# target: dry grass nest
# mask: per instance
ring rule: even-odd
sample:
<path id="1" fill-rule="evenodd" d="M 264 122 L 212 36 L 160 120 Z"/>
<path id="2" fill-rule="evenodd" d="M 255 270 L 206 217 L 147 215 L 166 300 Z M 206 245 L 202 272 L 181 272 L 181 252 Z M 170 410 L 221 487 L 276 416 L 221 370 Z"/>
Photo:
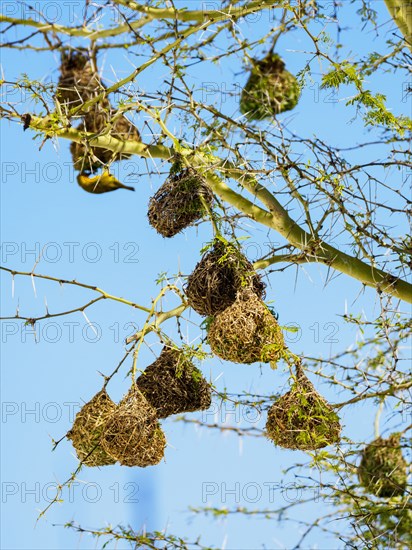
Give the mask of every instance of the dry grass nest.
<path id="1" fill-rule="evenodd" d="M 60 70 L 60 77 L 58 82 L 56 95 L 60 103 L 67 103 L 70 108 L 76 107 L 84 103 L 104 90 L 102 83 L 98 74 L 93 67 L 93 63 L 85 53 L 69 51 L 62 54 Z"/>
<path id="2" fill-rule="evenodd" d="M 100 440 L 103 429 L 107 421 L 116 409 L 116 405 L 110 398 L 104 389 L 102 390 L 87 403 L 82 408 L 77 414 L 73 426 L 66 436 L 71 440 L 76 451 L 77 456 L 86 466 L 101 466 L 113 464 L 117 461 L 100 446 Z"/>
<path id="3" fill-rule="evenodd" d="M 166 440 L 157 418 L 156 411 L 148 402 L 135 384 L 119 404 L 115 412 L 105 425 L 101 439 L 101 445 L 108 454 L 125 466 L 136 466 L 143 467 L 158 464 L 164 456 Z"/>
<path id="4" fill-rule="evenodd" d="M 358 470 L 358 477 L 361 484 L 367 491 L 379 497 L 389 498 L 395 496 L 400 496 L 404 493 L 407 482 L 407 464 L 402 454 L 399 434 L 393 434 L 386 439 L 379 437 L 366 446 L 362 453 L 362 458 Z"/>
<path id="5" fill-rule="evenodd" d="M 282 356 L 285 350 L 285 346 L 282 331 L 276 320 L 265 304 L 249 289 L 244 289 L 238 293 L 234 303 L 212 319 L 208 332 L 208 342 L 213 352 L 218 356 L 228 361 L 247 364 L 259 361 L 276 363 Z"/>
<path id="6" fill-rule="evenodd" d="M 221 312 L 234 303 L 238 292 L 243 288 L 251 288 L 258 298 L 263 299 L 265 295 L 265 286 L 260 277 L 254 270 L 252 265 L 242 253 L 231 244 L 227 244 L 217 239 L 214 244 L 212 250 L 204 255 L 191 275 L 189 275 L 185 291 L 190 306 L 198 313 L 205 316 L 212 316 Z"/>
<path id="7" fill-rule="evenodd" d="M 267 435 L 275 444 L 288 449 L 315 450 L 339 442 L 341 429 L 339 418 L 330 405 L 317 392 L 312 384 L 304 374 L 302 370 L 297 369 L 297 378 L 290 391 L 278 399 L 269 409 L 266 427 Z"/>
<path id="8" fill-rule="evenodd" d="M 212 191 L 203 177 L 192 168 L 188 168 L 176 174 L 171 174 L 166 181 L 149 201 L 148 214 L 149 223 L 164 237 L 171 237 L 177 234 L 194 222 L 198 220 L 206 213 L 205 204 L 209 207 L 213 204 L 213 195 Z"/>
<path id="9" fill-rule="evenodd" d="M 93 106 L 93 109 L 85 114 L 83 122 L 76 128 L 81 131 L 91 132 L 96 135 L 109 133 L 111 136 L 123 141 L 130 140 L 140 141 L 141 137 L 136 127 L 123 115 L 113 115 L 110 103 L 106 100 L 103 105 Z M 100 147 L 91 147 L 84 143 L 79 143 L 72 141 L 70 147 L 74 168 L 84 173 L 96 171 L 106 164 L 128 158 L 132 155 L 121 153 L 116 153 Z"/>
<path id="10" fill-rule="evenodd" d="M 136 384 L 149 402 L 156 409 L 158 418 L 164 418 L 174 414 L 208 409 L 211 404 L 211 388 L 201 373 L 185 355 L 180 350 L 165 346 L 157 360 L 146 368 L 142 374 L 137 380 Z"/>
<path id="11" fill-rule="evenodd" d="M 267 57 L 259 61 L 255 60 L 251 74 L 242 92 L 240 102 L 240 111 L 250 120 L 261 120 L 292 109 L 297 105 L 301 92 L 300 87 L 294 75 L 293 75 L 285 69 L 285 64 L 278 54 L 270 53 Z"/>

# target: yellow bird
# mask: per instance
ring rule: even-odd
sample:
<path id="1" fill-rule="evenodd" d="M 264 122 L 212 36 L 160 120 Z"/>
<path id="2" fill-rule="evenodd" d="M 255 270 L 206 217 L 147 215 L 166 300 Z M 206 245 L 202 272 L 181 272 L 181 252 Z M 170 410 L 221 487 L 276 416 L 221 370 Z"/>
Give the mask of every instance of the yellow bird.
<path id="1" fill-rule="evenodd" d="M 90 177 L 85 174 L 79 174 L 77 177 L 78 185 L 88 192 L 95 194 L 99 194 L 117 190 L 118 189 L 125 189 L 135 191 L 133 187 L 124 185 L 120 182 L 112 175 L 108 171 L 104 171 L 101 175 Z"/>

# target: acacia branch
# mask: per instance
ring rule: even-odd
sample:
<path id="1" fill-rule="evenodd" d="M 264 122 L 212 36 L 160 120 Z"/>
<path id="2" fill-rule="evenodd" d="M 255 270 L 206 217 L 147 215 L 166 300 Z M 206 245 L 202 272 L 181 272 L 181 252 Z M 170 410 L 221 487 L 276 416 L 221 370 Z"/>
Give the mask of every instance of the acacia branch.
<path id="1" fill-rule="evenodd" d="M 45 315 L 37 317 L 28 317 L 22 316 L 17 313 L 14 316 L 0 317 L 0 320 L 13 320 L 13 319 L 26 321 L 32 325 L 42 320 L 58 317 L 69 315 L 74 313 L 79 312 L 83 313 L 86 309 L 98 302 L 104 299 L 104 296 L 99 296 L 80 307 L 69 310 L 63 312 L 55 313 L 49 313 L 48 310 Z"/>
<path id="2" fill-rule="evenodd" d="M 277 254 L 268 258 L 264 258 L 256 261 L 253 264 L 255 270 L 264 269 L 272 265 L 279 263 L 288 263 L 299 264 L 311 262 L 315 262 L 314 258 L 309 257 L 304 254 Z"/>
<path id="3" fill-rule="evenodd" d="M 168 19 L 182 21 L 196 21 L 200 22 L 205 20 L 218 21 L 242 17 L 259 11 L 272 8 L 282 3 L 280 1 L 268 0 L 255 0 L 242 6 L 235 6 L 235 2 L 221 9 L 187 10 L 173 8 L 156 8 L 140 4 L 130 0 L 112 0 L 114 3 L 122 5 L 137 12 L 145 14 L 152 19 Z"/>
<path id="4" fill-rule="evenodd" d="M 176 317 L 180 317 L 188 307 L 185 302 L 169 311 L 153 311 L 153 307 L 150 309 L 120 297 L 109 294 L 96 286 L 80 283 L 72 279 L 72 281 L 45 275 L 38 274 L 31 272 L 21 272 L 0 266 L 0 270 L 10 273 L 13 277 L 17 275 L 33 277 L 57 282 L 60 284 L 66 284 L 73 285 L 100 293 L 100 297 L 79 308 L 57 314 L 47 314 L 44 316 L 36 319 L 17 316 L 3 318 L 3 320 L 11 318 L 16 319 L 25 319 L 28 321 L 35 321 L 47 318 L 60 316 L 72 313 L 78 311 L 82 311 L 99 300 L 108 299 L 125 304 L 155 316 L 155 320 L 151 323 L 147 323 L 143 329 L 132 336 L 127 338 L 126 345 L 140 339 L 148 333 L 157 330 L 162 323 L 171 318 Z"/>
<path id="5" fill-rule="evenodd" d="M 347 254 L 311 235 L 302 228 L 290 217 L 288 212 L 268 189 L 256 181 L 255 177 L 226 160 L 222 160 L 212 155 L 195 152 L 188 148 L 180 148 L 179 153 L 194 166 L 201 169 L 212 190 L 222 199 L 238 209 L 259 223 L 275 230 L 291 244 L 302 251 L 312 261 L 324 264 L 359 281 L 365 285 L 375 288 L 379 293 L 385 293 L 412 304 L 412 285 L 405 281 Z M 136 155 L 146 158 L 160 158 L 169 161 L 176 153 L 175 149 L 160 145 L 150 145 L 130 140 L 126 141 L 119 140 L 111 136 L 103 136 L 93 137 L 95 134 L 80 132 L 72 128 L 57 128 L 48 117 L 42 118 L 33 116 L 30 121 L 30 127 L 42 131 L 47 137 L 61 137 L 81 143 L 86 136 L 90 146 L 108 149 L 114 152 Z M 215 170 L 219 170 L 240 183 L 266 206 L 268 210 L 263 209 L 232 189 L 217 175 Z M 18 114 L 10 114 L 10 118 L 18 118 Z"/>
<path id="6" fill-rule="evenodd" d="M 72 285 L 94 291 L 101 294 L 101 299 L 107 299 L 119 302 L 148 313 L 151 311 L 150 309 L 130 301 L 123 298 L 112 295 L 96 286 L 90 285 L 73 280 L 67 280 L 50 276 L 38 274 L 31 272 L 24 272 L 10 269 L 0 265 L 0 270 L 10 273 L 13 277 L 17 275 L 24 276 L 33 277 L 41 279 L 48 280 L 62 284 Z M 51 315 L 45 316 L 50 318 Z M 52 316 L 57 316 L 56 314 Z"/>
<path id="7" fill-rule="evenodd" d="M 403 35 L 409 48 L 412 50 L 412 5 L 410 1 L 406 0 L 385 0 L 386 6 L 391 16 L 397 25 L 399 29 Z"/>
<path id="8" fill-rule="evenodd" d="M 223 433 L 226 432 L 233 432 L 240 436 L 245 436 L 256 437 L 260 438 L 265 436 L 265 431 L 254 426 L 248 427 L 237 427 L 237 426 L 215 423 L 209 423 L 196 419 L 186 417 L 186 416 L 176 417 L 175 421 L 184 423 L 197 425 L 197 426 L 209 429 L 216 429 Z"/>
<path id="9" fill-rule="evenodd" d="M 146 17 L 133 22 L 108 29 L 100 30 L 95 30 L 85 27 L 67 27 L 63 25 L 52 23 L 48 23 L 37 21 L 33 19 L 22 19 L 5 16 L 0 13 L 0 22 L 7 23 L 17 26 L 26 26 L 36 28 L 43 33 L 52 32 L 57 34 L 61 34 L 73 37 L 81 37 L 88 38 L 94 41 L 103 38 L 113 37 L 130 31 L 130 27 L 135 31 L 151 21 L 152 17 Z"/>
<path id="10" fill-rule="evenodd" d="M 100 30 L 96 30 L 85 27 L 69 27 L 58 24 L 38 21 L 29 18 L 25 19 L 11 17 L 0 14 L 0 22 L 7 23 L 17 26 L 26 26 L 38 29 L 43 33 L 52 32 L 56 34 L 61 34 L 73 37 L 81 37 L 88 38 L 94 41 L 99 39 L 117 36 L 141 28 L 154 20 L 163 19 L 177 20 L 184 22 L 207 22 L 208 25 L 223 21 L 241 17 L 263 10 L 272 8 L 279 3 L 272 0 L 256 0 L 240 7 L 230 5 L 226 8 L 221 10 L 180 10 L 173 8 L 155 8 L 124 0 L 113 0 L 116 4 L 120 4 L 146 15 L 139 20 L 108 29 Z"/>
<path id="11" fill-rule="evenodd" d="M 169 534 L 164 531 L 147 532 L 143 530 L 142 534 L 136 532 L 130 527 L 124 527 L 121 525 L 114 527 L 109 526 L 101 529 L 92 529 L 84 528 L 72 521 L 65 524 L 64 527 L 72 529 L 81 534 L 86 534 L 90 535 L 98 540 L 102 537 L 106 537 L 109 539 L 102 546 L 104 549 L 110 543 L 114 543 L 117 548 L 117 542 L 121 540 L 129 543 L 133 549 L 144 548 L 151 550 L 157 550 L 160 548 L 159 543 L 162 543 L 162 548 L 166 548 L 169 550 L 213 550 L 211 546 L 203 546 L 200 542 L 200 537 L 195 540 L 190 542 L 183 538 Z"/>
<path id="12" fill-rule="evenodd" d="M 353 398 L 341 403 L 332 405 L 335 409 L 340 409 L 346 406 L 351 405 L 364 400 L 368 399 L 381 398 L 384 396 L 393 396 L 399 391 L 407 390 L 412 387 L 412 381 L 407 382 L 391 386 L 385 390 L 369 393 L 365 389 L 363 393 L 359 394 Z"/>
<path id="13" fill-rule="evenodd" d="M 150 332 L 156 331 L 162 323 L 171 318 L 176 317 L 180 317 L 183 313 L 189 306 L 186 304 L 182 304 L 171 310 L 164 312 L 156 312 L 156 318 L 154 322 L 146 325 L 144 329 L 131 336 L 126 339 L 126 344 L 129 344 L 142 338 Z"/>

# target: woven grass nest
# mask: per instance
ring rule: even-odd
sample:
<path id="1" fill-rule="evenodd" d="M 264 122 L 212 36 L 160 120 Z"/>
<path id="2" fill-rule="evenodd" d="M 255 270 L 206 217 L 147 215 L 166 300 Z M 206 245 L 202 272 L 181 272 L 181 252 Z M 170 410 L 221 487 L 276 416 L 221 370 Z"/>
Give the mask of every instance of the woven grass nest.
<path id="1" fill-rule="evenodd" d="M 278 399 L 269 409 L 266 427 L 267 437 L 277 445 L 288 449 L 315 450 L 339 442 L 341 428 L 339 418 L 328 403 L 317 392 L 312 384 L 304 374 L 300 367 L 297 371 L 297 378 L 290 391 Z"/>
<path id="2" fill-rule="evenodd" d="M 213 352 L 218 356 L 228 361 L 248 364 L 259 361 L 276 363 L 283 355 L 285 347 L 282 331 L 275 318 L 266 306 L 251 289 L 242 289 L 238 294 L 234 303 L 212 319 L 208 332 L 208 342 Z"/>
<path id="3" fill-rule="evenodd" d="M 84 103 L 105 89 L 98 74 L 95 70 L 89 57 L 83 53 L 70 51 L 68 52 L 63 52 L 61 59 L 60 76 L 57 87 L 57 97 L 61 103 L 67 103 L 70 109 Z"/>
<path id="4" fill-rule="evenodd" d="M 101 466 L 113 464 L 117 461 L 100 446 L 100 440 L 103 429 L 107 421 L 116 409 L 116 405 L 110 398 L 105 390 L 101 390 L 87 403 L 82 408 L 76 415 L 72 429 L 68 432 L 67 437 L 71 440 L 76 452 L 78 459 L 88 466 Z"/>
<path id="5" fill-rule="evenodd" d="M 265 58 L 259 61 L 255 60 L 250 76 L 242 92 L 240 102 L 240 111 L 250 120 L 261 120 L 281 113 L 292 109 L 297 105 L 300 95 L 300 87 L 295 77 L 285 69 L 285 64 L 278 54 L 271 53 Z"/>
<path id="6" fill-rule="evenodd" d="M 109 133 L 111 136 L 123 141 L 130 140 L 140 141 L 141 137 L 136 127 L 123 115 L 113 117 L 113 111 L 108 100 L 105 100 L 102 105 L 94 106 L 90 111 L 85 114 L 84 119 L 77 129 L 81 131 L 91 132 L 97 135 Z M 70 147 L 74 168 L 84 173 L 97 171 L 103 165 L 131 157 L 131 154 L 119 153 L 115 153 L 109 150 L 99 147 L 91 147 L 84 143 L 79 143 L 72 141 Z"/>
<path id="7" fill-rule="evenodd" d="M 123 465 L 144 467 L 158 464 L 163 457 L 166 440 L 157 418 L 156 410 L 152 407 L 134 383 L 132 388 L 119 404 L 115 412 L 105 425 L 101 438 L 101 444 L 106 453 L 118 461 Z"/>
<path id="8" fill-rule="evenodd" d="M 213 193 L 204 178 L 192 168 L 188 168 L 181 171 L 177 174 L 173 173 L 169 177 L 149 201 L 148 214 L 149 223 L 163 236 L 169 238 L 177 234 L 194 222 L 198 220 L 206 213 L 204 203 L 210 207 L 213 202 Z"/>
<path id="9" fill-rule="evenodd" d="M 211 389 L 201 372 L 180 350 L 165 346 L 157 360 L 146 368 L 142 374 L 137 380 L 136 384 L 149 402 L 156 409 L 158 418 L 165 418 L 171 415 L 208 409 L 211 404 Z"/>
<path id="10" fill-rule="evenodd" d="M 187 284 L 184 290 L 188 299 L 189 305 L 198 313 L 205 316 L 212 316 L 221 312 L 234 303 L 238 292 L 243 288 L 248 287 L 262 300 L 265 295 L 265 286 L 260 277 L 254 270 L 252 265 L 242 253 L 232 245 L 227 244 L 217 238 L 211 251 L 205 254 L 196 266 L 194 271 L 188 278 Z"/>
<path id="11" fill-rule="evenodd" d="M 403 457 L 400 445 L 400 434 L 393 434 L 386 439 L 379 437 L 366 446 L 362 453 L 362 458 L 357 472 L 360 483 L 367 491 L 376 496 L 386 498 L 403 495 L 407 482 L 407 463 Z"/>

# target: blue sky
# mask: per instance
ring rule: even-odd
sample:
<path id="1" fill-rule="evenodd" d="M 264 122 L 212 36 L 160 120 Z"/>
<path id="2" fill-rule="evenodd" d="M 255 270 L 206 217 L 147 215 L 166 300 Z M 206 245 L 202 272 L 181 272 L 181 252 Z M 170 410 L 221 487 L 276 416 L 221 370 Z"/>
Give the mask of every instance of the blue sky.
<path id="1" fill-rule="evenodd" d="M 3 321 L 1 382 L 2 524 L 2 548 L 9 549 L 95 548 L 92 539 L 52 525 L 74 520 L 89 528 L 128 522 L 136 529 L 165 529 L 193 540 L 201 533 L 203 542 L 226 548 L 286 548 L 296 536 L 295 525 L 239 516 L 219 521 L 190 514 L 187 507 L 204 505 L 266 507 L 279 505 L 279 493 L 270 493 L 271 484 L 295 484 L 294 472 L 282 473 L 294 461 L 304 461 L 306 454 L 278 449 L 266 440 L 247 438 L 241 441 L 231 433 L 222 434 L 174 422 L 173 418 L 162 422 L 168 441 L 165 460 L 159 466 L 140 470 L 116 466 L 83 470 L 74 489 L 36 525 L 38 510 L 44 508 L 56 482 L 64 481 L 78 464 L 69 442 L 64 442 L 52 453 L 51 438 L 59 439 L 70 428 L 73 413 L 102 387 L 99 372 L 110 373 L 124 354 L 124 338 L 145 320 L 140 313 L 124 305 L 104 300 L 86 311 L 87 319 L 79 313 L 38 323 L 35 338 L 21 323 Z M 119 180 L 136 186 L 136 194 L 120 191 L 99 196 L 89 195 L 77 186 L 71 166 L 68 141 L 47 141 L 39 152 L 40 141 L 18 124 L 3 121 L 1 129 L 2 265 L 30 272 L 41 249 L 44 255 L 35 272 L 96 285 L 108 292 L 147 306 L 159 292 L 154 280 L 160 272 L 189 274 L 199 259 L 199 249 L 213 237 L 209 225 L 190 229 L 170 240 L 163 240 L 148 224 L 146 214 L 148 200 L 165 178 L 146 175 L 145 161 L 134 157 L 116 167 Z M 341 275 L 325 288 L 326 268 L 310 264 L 301 269 L 297 277 L 292 269 L 269 278 L 267 294 L 280 316 L 280 324 L 299 323 L 298 341 L 288 341 L 295 352 L 326 357 L 352 343 L 356 330 L 344 324 L 340 317 L 362 289 L 358 283 Z M 354 145 L 367 137 L 359 120 L 350 122 L 353 115 L 340 96 L 336 102 L 317 88 L 324 65 L 313 72 L 314 84 L 305 89 L 296 110 L 286 115 L 289 129 L 307 136 L 317 136 L 341 146 Z M 34 316 L 44 314 L 45 300 L 51 313 L 79 307 L 95 295 L 76 287 L 35 280 L 35 291 L 29 278 L 15 277 L 13 294 L 11 275 L 2 273 L 2 315 L 12 315 L 18 306 L 22 315 Z M 287 374 L 282 366 L 272 372 L 268 366 L 232 365 L 213 358 L 201 365 L 205 376 L 231 392 L 266 393 L 287 387 Z M 349 56 L 375 50 L 385 53 L 385 31 L 392 27 L 383 2 L 375 2 L 382 33 L 365 32 L 354 14 L 360 3 L 344 3 L 342 26 L 356 26 L 346 35 L 344 53 Z M 39 80 L 57 81 L 57 55 L 3 50 L 1 60 L 6 80 L 12 81 L 23 73 Z M 212 81 L 220 90 L 247 80 L 240 64 L 227 60 L 220 66 L 194 65 L 190 78 L 200 89 Z M 346 436 L 369 440 L 373 435 L 374 406 L 359 404 L 350 411 L 342 412 Z M 278 48 L 292 73 L 301 70 L 309 43 L 296 31 L 280 39 Z M 405 111 L 402 76 L 388 74 L 370 82 L 372 89 L 387 94 L 389 105 L 397 115 Z M 106 81 L 127 75 L 139 60 L 132 52 L 112 51 L 104 61 Z M 167 69 L 156 65 L 141 77 L 137 85 L 148 93 L 161 88 Z M 266 242 L 280 239 L 260 228 L 244 247 L 251 261 L 256 259 L 256 247 L 264 251 Z M 367 289 L 357 300 L 355 308 L 374 318 L 380 311 L 375 293 Z M 125 367 L 108 388 L 113 399 L 119 399 L 128 388 Z M 138 367 L 144 369 L 161 349 L 154 336 L 149 338 L 152 349 L 143 346 Z M 250 38 L 261 35 L 271 21 L 240 22 L 241 30 Z M 190 343 L 199 339 L 198 318 L 192 311 L 182 328 Z M 210 422 L 215 416 L 234 422 L 230 409 L 215 409 L 192 416 Z M 340 548 L 340 542 L 319 534 L 307 542 L 319 548 Z M 302 507 L 307 518 L 327 511 L 327 503 L 319 502 L 316 508 Z M 329 387 L 316 380 L 317 388 L 332 402 L 340 399 Z M 152 139 L 141 118 L 134 118 L 145 140 Z M 236 113 L 238 103 L 229 97 L 224 112 Z M 164 325 L 175 338 L 174 324 Z M 362 154 L 353 152 L 350 159 L 356 162 Z M 208 99 L 220 104 L 220 94 Z M 96 336 L 88 321 L 95 324 Z M 174 302 L 166 298 L 165 307 Z M 159 170 L 168 170 L 158 162 Z"/>

